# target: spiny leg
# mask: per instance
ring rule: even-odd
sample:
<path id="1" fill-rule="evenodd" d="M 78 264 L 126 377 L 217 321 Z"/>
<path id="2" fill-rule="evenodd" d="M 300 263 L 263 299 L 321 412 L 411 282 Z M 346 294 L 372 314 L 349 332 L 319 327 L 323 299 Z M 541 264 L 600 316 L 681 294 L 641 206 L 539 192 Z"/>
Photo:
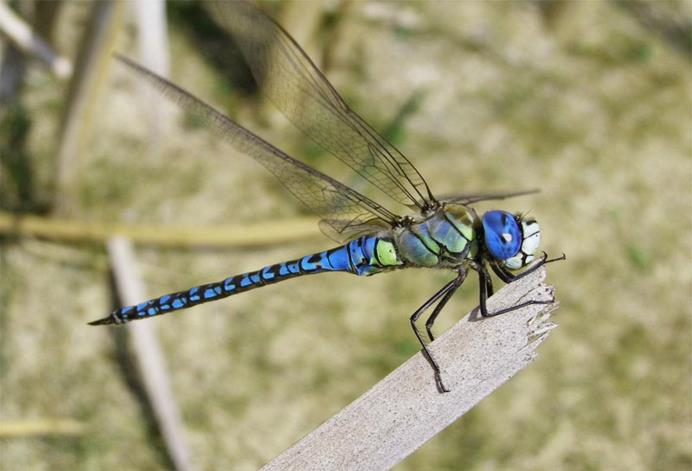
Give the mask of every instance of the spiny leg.
<path id="1" fill-rule="evenodd" d="M 449 290 L 436 306 L 431 315 L 427 319 L 425 323 L 426 331 L 431 342 L 435 341 L 434 340 L 434 336 L 432 333 L 432 327 L 437 317 L 444 307 L 449 300 L 453 295 L 458 288 L 458 286 L 454 286 Z"/>
<path id="2" fill-rule="evenodd" d="M 493 263 L 491 267 L 495 273 L 504 283 L 508 284 L 521 278 L 525 277 L 546 264 L 558 261 L 566 260 L 566 256 L 564 253 L 559 257 L 548 259 L 548 254 L 544 251 L 539 262 L 519 274 L 513 274 L 503 267 Z"/>
<path id="3" fill-rule="evenodd" d="M 456 284 L 448 290 L 444 296 L 437 305 L 434 309 L 432 313 L 425 322 L 426 330 L 431 343 L 434 341 L 434 336 L 432 332 L 432 328 L 437 317 L 451 297 L 452 297 L 456 290 L 462 285 L 467 273 L 464 269 L 464 271 L 459 271 L 459 276 L 455 278 Z"/>
<path id="4" fill-rule="evenodd" d="M 485 280 L 486 294 L 488 298 L 492 296 L 494 294 L 494 290 L 492 278 L 486 271 L 487 277 L 486 275 Z"/>
<path id="5" fill-rule="evenodd" d="M 446 294 L 451 290 L 457 289 L 458 277 L 449 282 L 422 305 L 410 316 L 410 321 L 412 329 L 418 340 L 422 348 L 422 353 L 433 369 L 437 388 L 441 393 L 449 391 L 444 385 L 441 379 L 439 366 L 433 358 L 426 345 L 421 334 L 416 325 L 417 321 L 423 313 L 431 306 L 447 295 Z"/>
<path id="6" fill-rule="evenodd" d="M 480 265 L 478 269 L 480 289 L 480 300 L 479 304 L 481 315 L 484 317 L 492 317 L 516 310 L 530 305 L 541 304 L 551 304 L 554 302 L 554 298 L 545 301 L 535 300 L 531 300 L 514 305 L 491 313 L 487 311 L 488 287 L 488 280 L 490 276 L 486 269 L 485 265 Z"/>

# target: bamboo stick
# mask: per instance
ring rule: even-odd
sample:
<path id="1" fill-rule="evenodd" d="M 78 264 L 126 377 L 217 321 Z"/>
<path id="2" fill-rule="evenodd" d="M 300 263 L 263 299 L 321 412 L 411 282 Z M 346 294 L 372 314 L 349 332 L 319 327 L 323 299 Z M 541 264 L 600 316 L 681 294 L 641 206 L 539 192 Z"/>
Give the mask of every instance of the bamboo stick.
<path id="1" fill-rule="evenodd" d="M 33 31 L 31 27 L 12 11 L 6 3 L 0 1 L 0 31 L 12 41 L 20 50 L 29 55 L 37 58 L 47 65 L 52 72 L 57 76 L 64 79 L 69 78 L 72 73 L 72 63 L 66 58 L 57 54 L 46 42 Z"/>
<path id="2" fill-rule="evenodd" d="M 184 427 L 170 382 L 165 359 L 161 350 L 154 329 L 154 323 L 142 322 L 128 325 L 129 340 L 135 357 L 137 368 L 150 406 L 153 413 L 175 470 L 190 471 L 192 467 L 190 450 L 186 440 Z M 134 252 L 130 241 L 122 237 L 114 237 L 108 241 L 108 248 L 119 298 L 123 304 L 136 304 L 147 297 L 138 272 Z"/>
<path id="3" fill-rule="evenodd" d="M 128 325 L 129 336 L 142 382 L 162 436 L 165 447 L 174 469 L 178 471 L 192 471 L 191 451 L 187 440 L 184 426 L 171 384 L 165 358 L 161 351 L 153 322 L 145 325 Z M 145 2 L 137 2 L 133 4 L 139 33 L 138 38 L 142 61 L 158 73 L 168 76 L 168 43 L 166 33 L 165 5 L 162 0 L 149 0 Z M 108 248 L 118 291 L 123 304 L 134 304 L 145 298 L 145 291 L 137 269 L 135 254 L 130 240 L 121 236 L 116 236 L 108 240 Z M 149 152 L 155 152 L 160 143 L 158 127 L 162 121 L 162 110 L 154 106 L 153 97 L 148 95 L 145 109 L 153 111 L 147 117 L 152 145 Z"/>
<path id="4" fill-rule="evenodd" d="M 320 235 L 314 218 L 298 218 L 269 223 L 239 224 L 223 226 L 203 227 L 188 227 L 157 225 L 133 225 L 84 222 L 66 219 L 58 219 L 16 214 L 0 211 L 0 235 L 19 237 L 33 237 L 80 243 L 105 243 L 108 238 L 116 234 L 127 237 L 137 244 L 150 245 L 169 248 L 180 247 L 226 248 L 233 247 L 254 247 L 299 241 Z"/>
<path id="5" fill-rule="evenodd" d="M 148 1 L 132 3 L 137 22 L 138 32 L 138 41 L 140 62 L 151 70 L 164 77 L 169 77 L 170 52 L 169 51 L 165 10 L 165 2 L 161 0 L 148 0 Z M 137 103 L 146 113 L 147 118 L 149 150 L 151 154 L 158 152 L 164 135 L 171 124 L 170 108 L 161 105 L 159 94 L 147 84 L 140 81 L 142 100 Z"/>
<path id="6" fill-rule="evenodd" d="M 0 439 L 15 438 L 23 438 L 43 436 L 58 435 L 78 436 L 84 434 L 85 428 L 83 423 L 69 419 L 48 419 L 45 418 L 41 419 L 5 421 L 0 422 Z"/>
<path id="7" fill-rule="evenodd" d="M 106 74 L 112 44 L 115 38 L 115 34 L 121 22 L 126 2 L 114 0 L 98 0 L 93 3 L 92 10 L 82 41 L 74 73 L 72 77 L 66 106 L 62 117 L 59 144 L 57 152 L 57 180 L 58 196 L 56 204 L 59 211 L 69 206 L 76 177 L 76 166 L 92 128 L 94 107 Z"/>

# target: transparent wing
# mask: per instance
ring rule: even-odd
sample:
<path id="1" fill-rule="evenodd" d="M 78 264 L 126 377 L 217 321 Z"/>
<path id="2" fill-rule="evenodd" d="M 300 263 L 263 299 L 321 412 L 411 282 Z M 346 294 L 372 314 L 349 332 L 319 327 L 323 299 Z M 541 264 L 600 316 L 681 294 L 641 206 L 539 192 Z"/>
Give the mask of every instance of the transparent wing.
<path id="1" fill-rule="evenodd" d="M 351 168 L 364 179 L 390 198 L 409 207 L 415 206 L 422 210 L 435 206 L 436 202 L 422 176 L 406 157 L 347 106 L 342 98 L 296 42 L 282 27 L 253 5 L 244 1 L 228 2 L 206 2 L 216 19 L 232 34 L 261 90 L 293 124 L 319 145 Z"/>
<path id="2" fill-rule="evenodd" d="M 205 121 L 214 132 L 238 150 L 252 157 L 266 167 L 291 193 L 311 210 L 324 218 L 321 226 L 326 235 L 340 242 L 350 237 L 355 231 L 378 230 L 391 227 L 400 218 L 382 206 L 329 176 L 288 155 L 230 119 L 226 116 L 174 84 L 143 67 L 122 56 L 116 57 L 129 67 L 168 98 L 178 104 L 181 108 Z M 351 226 L 345 221 L 352 221 Z"/>
<path id="3" fill-rule="evenodd" d="M 535 189 L 525 190 L 515 192 L 495 193 L 467 193 L 451 195 L 445 195 L 440 197 L 439 200 L 446 203 L 453 203 L 465 205 L 472 204 L 478 202 L 490 200 L 501 200 L 509 198 L 521 196 L 538 193 L 541 190 Z"/>
<path id="4" fill-rule="evenodd" d="M 330 217 L 324 218 L 319 221 L 319 227 L 322 232 L 331 239 L 339 242 L 343 242 L 348 239 L 356 238 L 362 235 L 369 234 L 389 229 L 391 229 L 391 224 L 383 224 L 381 220 L 373 218 L 366 214 L 357 214 L 348 219 Z"/>

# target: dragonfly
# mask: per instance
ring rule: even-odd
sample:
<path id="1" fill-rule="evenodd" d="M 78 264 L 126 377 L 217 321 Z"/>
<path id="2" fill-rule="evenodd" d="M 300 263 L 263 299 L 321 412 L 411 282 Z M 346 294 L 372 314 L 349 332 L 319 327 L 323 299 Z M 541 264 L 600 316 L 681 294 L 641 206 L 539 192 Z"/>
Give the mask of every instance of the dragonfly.
<path id="1" fill-rule="evenodd" d="M 479 278 L 479 310 L 483 317 L 497 316 L 531 304 L 549 304 L 552 300 L 530 300 L 496 311 L 489 312 L 486 301 L 494 293 L 490 269 L 503 283 L 511 283 L 550 262 L 546 253 L 537 255 L 541 237 L 540 226 L 534 218 L 502 210 L 490 210 L 480 216 L 471 205 L 480 201 L 497 200 L 528 194 L 533 191 L 487 194 L 463 194 L 436 199 L 425 179 L 408 158 L 354 112 L 291 35 L 268 15 L 248 2 L 220 2 L 209 4 L 219 22 L 231 34 L 261 91 L 295 126 L 332 156 L 348 166 L 377 197 L 368 196 L 284 152 L 170 81 L 123 56 L 115 56 L 140 77 L 187 112 L 201 119 L 223 140 L 266 167 L 290 193 L 320 218 L 319 226 L 323 233 L 338 243 L 336 247 L 162 296 L 131 306 L 120 307 L 91 325 L 121 324 L 167 314 L 301 276 L 327 272 L 343 272 L 364 276 L 411 268 L 425 268 L 451 271 L 455 276 L 410 315 L 410 323 L 424 356 L 431 366 L 438 391 L 449 392 L 442 380 L 440 367 L 427 346 L 435 339 L 432 329 L 435 320 L 470 272 L 476 272 Z M 432 309 L 425 323 L 427 340 L 417 324 L 422 315 Z M 404 215 L 390 209 L 395 205 L 407 208 Z"/>

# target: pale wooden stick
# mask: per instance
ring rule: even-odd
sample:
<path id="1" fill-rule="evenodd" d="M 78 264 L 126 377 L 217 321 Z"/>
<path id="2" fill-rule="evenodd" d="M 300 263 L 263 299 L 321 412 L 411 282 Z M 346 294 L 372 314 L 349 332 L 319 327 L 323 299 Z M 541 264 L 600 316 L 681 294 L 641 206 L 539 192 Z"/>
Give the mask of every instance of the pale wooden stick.
<path id="1" fill-rule="evenodd" d="M 83 435 L 87 429 L 82 422 L 70 419 L 50 418 L 36 418 L 29 420 L 0 421 L 0 439 L 13 438 L 24 438 L 59 435 L 64 436 L 76 436 Z"/>
<path id="2" fill-rule="evenodd" d="M 72 64 L 68 59 L 55 53 L 50 46 L 32 31 L 31 27 L 12 11 L 5 2 L 0 1 L 0 31 L 5 35 L 21 50 L 28 55 L 36 57 L 48 65 L 51 71 L 59 77 L 64 79 L 69 77 L 72 72 Z"/>
<path id="3" fill-rule="evenodd" d="M 145 389 L 160 428 L 168 454 L 176 471 L 192 471 L 191 452 L 185 434 L 184 427 L 170 383 L 165 359 L 160 349 L 153 323 L 139 323 L 147 325 L 129 325 L 133 349 Z M 149 0 L 145 2 L 137 2 L 133 4 L 139 30 L 139 41 L 143 62 L 162 75 L 168 76 L 168 44 L 165 32 L 166 26 L 165 5 L 162 0 Z M 147 298 L 136 270 L 136 262 L 131 242 L 127 238 L 116 237 L 108 241 L 108 247 L 120 289 L 123 304 L 133 305 Z M 161 118 L 156 114 L 147 116 L 151 131 L 155 133 Z M 150 99 L 147 109 L 156 108 Z M 154 148 L 158 147 L 158 139 L 155 139 Z"/>
<path id="4" fill-rule="evenodd" d="M 189 447 L 186 440 L 184 428 L 170 383 L 167 367 L 151 322 L 140 322 L 126 325 L 129 331 L 132 349 L 149 404 L 153 411 L 174 468 L 181 471 L 192 470 Z M 130 241 L 122 237 L 113 237 L 107 244 L 119 297 L 123 304 L 134 305 L 147 297 L 138 273 L 136 261 Z"/>
<path id="5" fill-rule="evenodd" d="M 301 241 L 318 236 L 317 221 L 313 218 L 296 218 L 264 223 L 252 223 L 221 226 L 192 227 L 159 225 L 127 225 L 121 224 L 87 223 L 81 221 L 16 214 L 0 211 L 0 235 L 10 235 L 14 237 L 34 237 L 75 242 L 94 242 L 105 243 L 107 239 L 115 235 L 121 235 L 131 239 L 134 243 L 152 245 L 162 247 L 202 247 L 209 248 L 254 247 L 283 243 Z"/>
<path id="6" fill-rule="evenodd" d="M 138 33 L 138 41 L 140 62 L 149 69 L 164 77 L 169 77 L 169 48 L 167 32 L 167 20 L 165 12 L 165 0 L 148 0 L 140 2 L 131 3 L 137 21 Z M 170 117 L 170 107 L 161 106 L 160 95 L 151 87 L 142 81 L 141 88 L 142 100 L 137 103 L 146 114 L 149 131 L 148 143 L 150 152 L 154 153 L 159 152 L 161 143 L 171 123 Z"/>
<path id="7" fill-rule="evenodd" d="M 89 138 L 95 118 L 97 99 L 106 77 L 106 70 L 117 31 L 121 24 L 126 3 L 116 0 L 104 0 L 92 3 L 92 11 L 88 19 L 86 29 L 80 42 L 80 49 L 74 72 L 71 78 L 68 96 L 61 120 L 61 126 L 57 154 L 57 176 L 58 198 L 56 205 L 58 211 L 64 211 L 73 201 L 76 196 L 74 193 L 78 163 L 84 146 Z"/>
<path id="8" fill-rule="evenodd" d="M 535 350 L 547 337 L 554 324 L 549 321 L 550 313 L 557 308 L 557 303 L 533 305 L 496 317 L 479 320 L 475 311 L 454 326 L 429 347 L 442 369 L 442 379 L 451 392 L 442 394 L 437 391 L 431 367 L 419 352 L 363 395 L 265 466 L 263 470 L 384 470 L 395 465 L 461 416 L 494 390 L 535 359 Z M 542 284 L 546 272 L 542 269 L 505 287 L 488 301 L 490 312 L 528 300 L 552 300 L 552 288 Z"/>

